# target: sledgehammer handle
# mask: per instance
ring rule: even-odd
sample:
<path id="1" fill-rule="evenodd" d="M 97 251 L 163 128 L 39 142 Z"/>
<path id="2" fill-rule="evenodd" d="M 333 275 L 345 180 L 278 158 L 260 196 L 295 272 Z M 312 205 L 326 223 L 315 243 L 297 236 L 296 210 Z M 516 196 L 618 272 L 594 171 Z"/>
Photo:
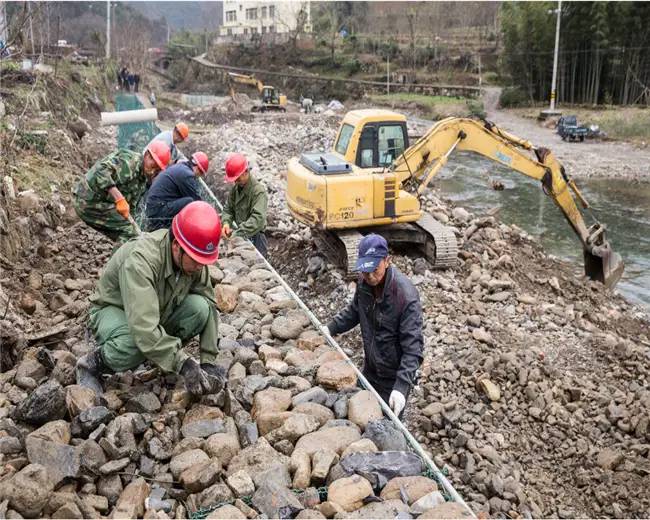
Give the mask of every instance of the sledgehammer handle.
<path id="1" fill-rule="evenodd" d="M 130 215 L 129 214 L 128 220 L 134 229 L 137 235 L 141 235 L 141 230 L 140 228 L 133 217 Z"/>

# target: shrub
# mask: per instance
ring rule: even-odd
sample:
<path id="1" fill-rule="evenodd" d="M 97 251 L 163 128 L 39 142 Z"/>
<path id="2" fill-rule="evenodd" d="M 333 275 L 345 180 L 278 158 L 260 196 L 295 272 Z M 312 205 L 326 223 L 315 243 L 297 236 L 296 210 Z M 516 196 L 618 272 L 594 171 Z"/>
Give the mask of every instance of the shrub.
<path id="1" fill-rule="evenodd" d="M 523 90 L 517 87 L 508 87 L 502 90 L 499 100 L 500 107 L 506 108 L 510 108 L 526 106 L 530 104 L 530 100 L 526 94 Z"/>
<path id="2" fill-rule="evenodd" d="M 486 119 L 487 115 L 482 102 L 478 100 L 468 99 L 466 103 L 468 110 L 471 116 L 480 118 L 481 119 Z"/>

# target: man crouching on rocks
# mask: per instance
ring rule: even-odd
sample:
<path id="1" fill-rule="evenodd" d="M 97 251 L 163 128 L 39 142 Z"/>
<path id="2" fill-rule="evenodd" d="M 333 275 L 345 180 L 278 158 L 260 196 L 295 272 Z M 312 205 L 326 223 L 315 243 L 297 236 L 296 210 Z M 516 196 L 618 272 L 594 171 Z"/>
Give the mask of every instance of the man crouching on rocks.
<path id="1" fill-rule="evenodd" d="M 360 241 L 356 267 L 361 273 L 352 302 L 327 325 L 328 333 L 335 335 L 348 331 L 359 323 L 364 347 L 364 361 L 363 374 L 398 417 L 402 415 L 408 394 L 415 383 L 416 373 L 423 359 L 422 310 L 418 292 L 408 278 L 391 264 L 386 240 L 379 235 L 369 234 Z"/>
<path id="2" fill-rule="evenodd" d="M 121 246 L 109 260 L 90 299 L 92 304 L 89 314 L 89 327 L 99 347 L 79 359 L 76 368 L 77 383 L 102 394 L 101 374 L 129 370 L 148 360 L 167 373 L 175 372 L 183 376 L 186 390 L 195 397 L 221 390 L 226 375 L 214 363 L 218 342 L 218 315 L 212 286 L 207 266 L 217 261 L 221 229 L 220 217 L 210 205 L 200 200 L 189 204 L 173 218 L 171 229 L 163 229 L 144 235 Z M 182 344 L 199 334 L 201 365 L 182 350 Z"/>

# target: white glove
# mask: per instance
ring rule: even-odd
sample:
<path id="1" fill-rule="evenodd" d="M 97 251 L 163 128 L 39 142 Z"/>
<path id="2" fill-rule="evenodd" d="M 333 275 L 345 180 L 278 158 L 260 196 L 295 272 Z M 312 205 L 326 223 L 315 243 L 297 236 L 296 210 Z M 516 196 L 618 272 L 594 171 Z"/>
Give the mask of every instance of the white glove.
<path id="1" fill-rule="evenodd" d="M 400 392 L 396 390 L 393 390 L 390 395 L 389 400 L 389 406 L 393 411 L 394 414 L 399 417 L 400 414 L 404 408 L 406 403 L 406 399 L 404 395 Z"/>

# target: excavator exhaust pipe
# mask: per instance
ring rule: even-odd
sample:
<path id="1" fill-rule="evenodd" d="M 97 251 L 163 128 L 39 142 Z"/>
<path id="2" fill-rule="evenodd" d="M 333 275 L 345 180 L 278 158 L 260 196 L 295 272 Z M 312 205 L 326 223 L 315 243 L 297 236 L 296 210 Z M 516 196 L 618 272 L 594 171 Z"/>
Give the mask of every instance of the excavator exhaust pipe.
<path id="1" fill-rule="evenodd" d="M 589 228 L 589 237 L 587 241 L 587 246 L 584 250 L 584 256 L 585 274 L 591 279 L 604 284 L 608 288 L 612 290 L 620 279 L 624 270 L 624 263 L 621 257 L 618 253 L 613 252 L 609 243 L 605 238 L 605 227 L 598 223 Z"/>

